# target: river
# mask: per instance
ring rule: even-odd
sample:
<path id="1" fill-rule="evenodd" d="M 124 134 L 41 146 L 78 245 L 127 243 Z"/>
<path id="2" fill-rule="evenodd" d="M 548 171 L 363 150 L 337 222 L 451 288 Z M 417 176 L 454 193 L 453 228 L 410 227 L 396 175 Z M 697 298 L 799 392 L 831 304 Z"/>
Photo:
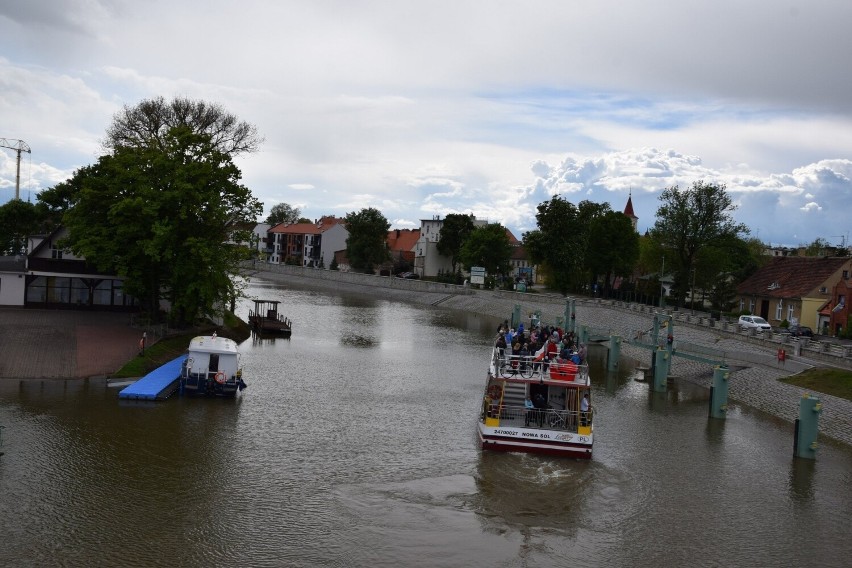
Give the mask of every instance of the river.
<path id="1" fill-rule="evenodd" d="M 660 395 L 634 379 L 633 364 L 625 359 L 617 372 L 607 374 L 602 347 L 590 350 L 596 412 L 594 457 L 588 461 L 480 452 L 475 431 L 496 319 L 345 293 L 322 292 L 254 279 L 247 292 L 264 299 L 282 299 L 281 311 L 295 322 L 291 339 L 248 339 L 240 346 L 247 389 L 232 400 L 172 398 L 160 403 L 120 402 L 104 381 L 0 381 L 0 413 L 5 455 L 0 458 L 0 566 L 392 566 L 396 567 L 735 566 L 848 566 L 852 545 L 848 537 L 852 519 L 852 449 L 824 441 L 815 461 L 793 459 L 792 425 L 732 402 L 726 421 L 707 419 L 707 392 L 686 382 Z M 243 301 L 237 311 L 245 318 L 251 303 Z"/>

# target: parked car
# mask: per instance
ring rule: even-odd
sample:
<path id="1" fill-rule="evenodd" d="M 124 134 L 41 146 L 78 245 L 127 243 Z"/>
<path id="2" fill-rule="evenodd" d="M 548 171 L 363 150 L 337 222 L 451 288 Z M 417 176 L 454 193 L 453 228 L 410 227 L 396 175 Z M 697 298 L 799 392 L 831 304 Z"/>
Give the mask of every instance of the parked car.
<path id="1" fill-rule="evenodd" d="M 796 325 L 792 325 L 788 328 L 790 335 L 797 337 L 804 337 L 813 338 L 814 334 L 812 329 L 806 326 Z"/>
<path id="2" fill-rule="evenodd" d="M 419 279 L 419 275 L 417 273 L 409 272 L 404 272 L 396 275 L 398 278 L 409 279 Z"/>
<path id="3" fill-rule="evenodd" d="M 767 331 L 771 330 L 771 325 L 766 320 L 761 317 L 752 315 L 743 315 L 739 317 L 738 324 L 741 329 L 749 329 L 753 328 Z"/>

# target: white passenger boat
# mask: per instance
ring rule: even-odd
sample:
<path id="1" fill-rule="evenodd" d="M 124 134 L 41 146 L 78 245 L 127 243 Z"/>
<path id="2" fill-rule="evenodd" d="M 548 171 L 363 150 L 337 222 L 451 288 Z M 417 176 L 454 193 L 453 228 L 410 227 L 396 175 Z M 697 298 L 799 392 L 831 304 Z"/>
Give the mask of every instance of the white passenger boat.
<path id="1" fill-rule="evenodd" d="M 235 342 L 227 338 L 214 336 L 198 336 L 192 339 L 189 346 L 187 357 L 181 368 L 179 389 L 182 394 L 190 394 L 228 396 L 235 396 L 236 392 L 245 388 L 246 384 L 242 381 L 242 370 L 240 366 L 240 356 Z"/>
<path id="2" fill-rule="evenodd" d="M 478 428 L 481 447 L 486 450 L 535 453 L 591 459 L 593 442 L 593 409 L 591 405 L 590 379 L 587 365 L 556 359 L 552 361 L 539 360 L 529 357 L 504 356 L 501 348 L 495 347 L 492 353 Z"/>

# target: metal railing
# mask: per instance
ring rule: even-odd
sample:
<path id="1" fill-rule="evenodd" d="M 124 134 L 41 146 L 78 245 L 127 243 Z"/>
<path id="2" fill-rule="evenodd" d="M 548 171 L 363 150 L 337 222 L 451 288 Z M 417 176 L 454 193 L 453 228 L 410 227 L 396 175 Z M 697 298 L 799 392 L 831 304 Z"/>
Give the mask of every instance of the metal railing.
<path id="1" fill-rule="evenodd" d="M 504 421 L 510 422 L 515 426 L 520 426 L 553 430 L 562 430 L 577 433 L 579 425 L 591 425 L 593 418 L 593 408 L 585 412 L 580 411 L 560 410 L 550 408 L 544 409 L 529 409 L 523 406 L 509 405 L 502 405 L 498 407 L 496 405 L 491 413 L 491 417 L 499 419 L 502 426 Z"/>
<path id="2" fill-rule="evenodd" d="M 545 379 L 580 382 L 586 384 L 588 377 L 588 365 L 583 363 L 577 364 L 557 358 L 552 360 L 546 358 L 536 361 L 534 356 L 508 355 L 500 347 L 495 347 L 492 356 L 492 366 L 494 377 L 511 378 L 519 378 L 540 380 Z"/>

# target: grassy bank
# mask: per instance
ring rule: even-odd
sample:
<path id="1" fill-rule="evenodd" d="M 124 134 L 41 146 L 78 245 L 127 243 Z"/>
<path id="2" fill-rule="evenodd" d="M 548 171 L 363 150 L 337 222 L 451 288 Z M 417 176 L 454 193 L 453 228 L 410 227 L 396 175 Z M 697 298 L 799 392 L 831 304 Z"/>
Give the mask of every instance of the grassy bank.
<path id="1" fill-rule="evenodd" d="M 814 392 L 827 394 L 848 400 L 852 400 L 852 372 L 846 370 L 830 368 L 813 368 L 791 377 L 780 379 L 783 382 Z"/>
<path id="2" fill-rule="evenodd" d="M 192 338 L 199 335 L 210 335 L 215 331 L 218 336 L 230 338 L 239 343 L 249 337 L 251 332 L 247 323 L 237 318 L 234 314 L 228 313 L 225 317 L 224 326 L 215 326 L 209 325 L 196 327 L 177 334 L 166 336 L 148 347 L 141 353 L 129 361 L 111 377 L 116 378 L 132 378 L 141 377 L 160 366 L 175 359 L 185 352 Z"/>

